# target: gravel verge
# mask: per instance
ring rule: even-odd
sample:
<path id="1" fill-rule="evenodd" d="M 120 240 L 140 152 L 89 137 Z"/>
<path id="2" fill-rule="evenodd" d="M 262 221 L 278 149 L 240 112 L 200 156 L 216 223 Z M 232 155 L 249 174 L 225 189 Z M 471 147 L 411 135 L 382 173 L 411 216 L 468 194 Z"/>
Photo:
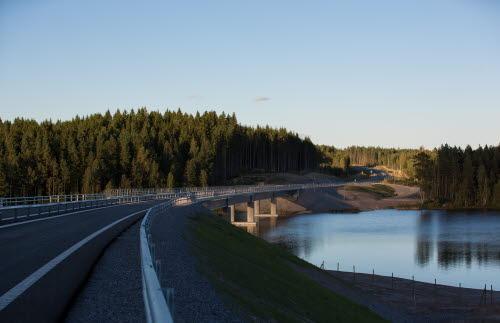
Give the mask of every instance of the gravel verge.
<path id="1" fill-rule="evenodd" d="M 167 215 L 156 216 L 152 226 L 152 236 L 155 243 L 156 254 L 161 263 L 161 275 L 162 287 L 173 288 L 174 296 L 173 314 L 175 322 L 241 322 L 237 314 L 225 304 L 207 279 L 197 269 L 197 260 L 190 250 L 190 246 L 185 236 L 187 223 L 187 217 L 198 212 L 206 212 L 206 209 L 200 206 L 185 206 L 172 208 Z"/>
<path id="2" fill-rule="evenodd" d="M 142 295 L 142 287 L 140 261 L 139 236 L 139 229 L 141 221 L 138 221 L 115 239 L 106 249 L 92 270 L 86 284 L 74 300 L 68 311 L 65 322 L 145 322 L 145 316 L 144 305 Z"/>

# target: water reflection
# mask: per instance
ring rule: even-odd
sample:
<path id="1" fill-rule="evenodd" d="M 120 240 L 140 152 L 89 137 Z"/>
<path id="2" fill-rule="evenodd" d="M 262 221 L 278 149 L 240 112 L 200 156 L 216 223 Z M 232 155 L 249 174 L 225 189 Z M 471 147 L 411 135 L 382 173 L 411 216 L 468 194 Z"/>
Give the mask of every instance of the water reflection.
<path id="1" fill-rule="evenodd" d="M 362 271 L 369 272 L 374 268 L 378 273 L 389 275 L 394 272 L 403 277 L 416 276 L 419 280 L 432 281 L 436 278 L 442 283 L 455 285 L 459 282 L 466 286 L 473 287 L 484 283 L 500 285 L 500 212 L 462 212 L 382 210 L 352 214 L 314 214 L 282 219 L 259 219 L 256 234 L 273 243 L 279 244 L 305 260 L 317 265 L 324 261 L 328 268 L 335 268 L 338 261 L 346 271 L 354 265 Z"/>
<path id="2" fill-rule="evenodd" d="M 460 266 L 464 265 L 469 268 L 474 261 L 479 265 L 484 265 L 493 264 L 500 265 L 500 242 L 497 237 L 500 232 L 500 226 L 498 214 L 472 213 L 457 213 L 424 211 L 419 214 L 417 230 L 416 260 L 418 264 L 422 266 L 428 265 L 435 256 L 433 252 L 437 251 L 437 261 L 440 266 L 444 268 Z"/>

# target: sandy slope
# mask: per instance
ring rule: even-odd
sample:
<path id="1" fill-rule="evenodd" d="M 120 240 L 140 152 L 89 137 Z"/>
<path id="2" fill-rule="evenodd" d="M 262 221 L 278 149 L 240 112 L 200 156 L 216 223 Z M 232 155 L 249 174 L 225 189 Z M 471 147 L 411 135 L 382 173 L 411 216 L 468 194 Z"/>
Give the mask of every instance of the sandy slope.
<path id="1" fill-rule="evenodd" d="M 344 190 L 343 186 L 335 189 L 323 189 L 302 191 L 297 195 L 284 198 L 278 198 L 278 215 L 288 215 L 304 213 L 338 212 L 347 211 L 358 211 L 378 209 L 403 207 L 405 208 L 418 206 L 419 202 L 419 188 L 392 184 L 385 184 L 394 188 L 397 196 L 389 198 L 379 199 L 371 193 Z M 265 200 L 261 202 L 261 210 L 263 214 L 269 212 L 269 201 Z M 238 205 L 237 210 L 241 212 L 246 211 L 245 205 Z M 370 185 L 368 184 L 356 184 L 359 185 Z"/>

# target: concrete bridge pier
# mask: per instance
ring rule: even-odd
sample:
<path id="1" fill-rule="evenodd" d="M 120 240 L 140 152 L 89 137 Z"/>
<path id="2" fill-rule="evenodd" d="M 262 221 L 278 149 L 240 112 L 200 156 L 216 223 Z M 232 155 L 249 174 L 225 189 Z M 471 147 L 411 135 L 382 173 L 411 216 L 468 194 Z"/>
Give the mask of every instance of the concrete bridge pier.
<path id="1" fill-rule="evenodd" d="M 259 216 L 261 214 L 260 209 L 260 200 L 255 200 L 254 203 L 254 214 L 255 216 Z"/>
<path id="2" fill-rule="evenodd" d="M 278 216 L 277 211 L 277 201 L 275 197 L 273 195 L 270 200 L 270 210 L 269 214 L 264 214 L 260 212 L 260 201 L 254 201 L 254 216 L 257 217 L 276 217 Z"/>
<path id="3" fill-rule="evenodd" d="M 258 201 L 253 202 L 249 201 L 251 202 L 247 202 L 247 223 L 255 223 L 255 221 L 254 214 L 255 216 L 254 207 L 254 203 Z"/>
<path id="4" fill-rule="evenodd" d="M 229 208 L 230 218 L 230 222 L 233 223 L 235 222 L 235 205 L 233 204 L 234 205 L 229 205 L 228 210 Z"/>
<path id="5" fill-rule="evenodd" d="M 274 196 L 271 198 L 270 205 L 270 215 L 274 217 L 277 216 L 277 201 L 275 197 Z"/>

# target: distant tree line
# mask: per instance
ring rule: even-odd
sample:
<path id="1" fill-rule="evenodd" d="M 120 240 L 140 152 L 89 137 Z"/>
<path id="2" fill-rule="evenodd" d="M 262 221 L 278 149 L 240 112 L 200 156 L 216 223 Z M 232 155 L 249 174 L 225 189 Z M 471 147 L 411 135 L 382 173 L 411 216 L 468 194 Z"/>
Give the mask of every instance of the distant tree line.
<path id="1" fill-rule="evenodd" d="M 475 208 L 500 207 L 500 146 L 480 147 L 474 150 L 469 145 L 464 149 L 445 145 L 435 150 L 433 154 L 423 151 L 418 153 L 414 158 L 415 177 L 419 184 L 425 201 L 439 205 L 460 208 Z"/>
<path id="2" fill-rule="evenodd" d="M 376 166 L 385 166 L 391 169 L 399 171 L 407 177 L 412 178 L 414 174 L 413 161 L 413 157 L 420 151 L 416 149 L 401 149 L 389 148 L 373 147 L 353 146 L 345 148 L 337 148 L 330 146 L 318 145 L 323 157 L 322 165 L 326 167 L 328 165 L 334 168 L 345 170 L 349 165 Z"/>
<path id="3" fill-rule="evenodd" d="M 308 138 L 302 139 L 297 134 L 281 129 L 241 126 L 234 115 L 218 114 L 214 112 L 192 115 L 180 111 L 150 112 L 143 108 L 137 111 L 95 114 L 83 118 L 77 117 L 69 121 L 46 121 L 39 123 L 32 120 L 16 119 L 12 122 L 0 120 L 0 196 L 12 196 L 99 192 L 107 188 L 199 186 L 222 184 L 229 179 L 249 171 L 278 172 L 300 171 L 317 168 L 322 154 Z"/>

